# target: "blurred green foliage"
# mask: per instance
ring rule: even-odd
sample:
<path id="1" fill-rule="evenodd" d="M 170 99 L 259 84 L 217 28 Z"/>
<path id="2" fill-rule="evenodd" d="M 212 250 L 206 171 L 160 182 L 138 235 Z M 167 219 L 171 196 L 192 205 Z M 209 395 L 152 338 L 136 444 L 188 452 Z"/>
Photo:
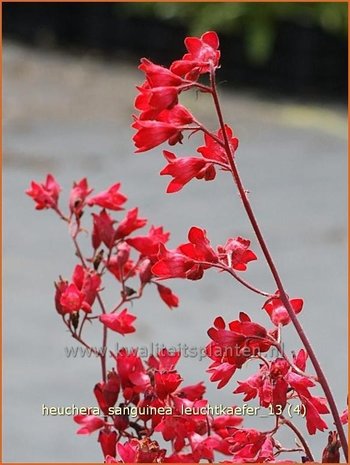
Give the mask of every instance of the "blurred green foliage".
<path id="1" fill-rule="evenodd" d="M 243 36 L 248 58 L 255 63 L 265 63 L 272 51 L 275 39 L 277 22 L 286 20 L 308 26 L 316 25 L 329 32 L 343 36 L 345 41 L 347 33 L 347 18 L 348 12 L 347 3 L 334 2 L 316 3 L 243 3 L 238 2 L 220 3 L 172 3 L 149 2 L 145 3 L 125 3 L 123 9 L 125 15 L 132 16 L 156 17 L 164 21 L 174 22 L 187 28 L 189 34 L 197 35 L 212 29 L 227 34 L 239 34 Z"/>

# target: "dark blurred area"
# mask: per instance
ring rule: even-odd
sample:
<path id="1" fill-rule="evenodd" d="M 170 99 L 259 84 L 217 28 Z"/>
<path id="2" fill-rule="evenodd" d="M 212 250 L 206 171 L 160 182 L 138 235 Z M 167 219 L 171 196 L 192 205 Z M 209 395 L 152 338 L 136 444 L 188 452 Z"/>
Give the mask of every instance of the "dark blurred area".
<path id="1" fill-rule="evenodd" d="M 222 57 L 221 81 L 227 80 L 230 85 L 256 89 L 275 96 L 280 94 L 300 97 L 345 100 L 347 93 L 347 3 L 120 3 L 3 3 L 3 32 L 5 39 L 10 39 L 45 48 L 60 48 L 72 53 L 84 51 L 97 53 L 108 59 L 136 59 L 142 55 L 166 65 L 169 64 L 169 57 L 181 56 L 184 52 L 183 39 L 188 34 L 199 34 L 212 28 L 220 34 Z"/>

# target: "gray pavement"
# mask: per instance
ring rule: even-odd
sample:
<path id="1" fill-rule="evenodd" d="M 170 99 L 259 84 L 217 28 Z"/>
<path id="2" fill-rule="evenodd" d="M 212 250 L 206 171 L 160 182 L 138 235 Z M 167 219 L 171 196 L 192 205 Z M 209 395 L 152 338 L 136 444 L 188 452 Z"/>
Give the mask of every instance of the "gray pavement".
<path id="1" fill-rule="evenodd" d="M 51 462 L 101 461 L 101 455 L 95 437 L 78 437 L 72 417 L 42 417 L 41 406 L 96 405 L 91 390 L 100 377 L 96 359 L 66 359 L 64 347 L 73 344 L 53 307 L 53 281 L 61 274 L 69 278 L 75 262 L 65 227 L 49 212 L 36 212 L 24 192 L 32 179 L 42 180 L 48 171 L 53 172 L 64 188 L 62 206 L 67 198 L 72 181 L 87 176 L 96 192 L 120 180 L 131 207 L 138 205 L 142 215 L 172 231 L 171 247 L 183 241 L 191 225 L 205 226 L 214 245 L 222 243 L 232 234 L 253 238 L 228 174 L 220 174 L 213 183 L 193 182 L 176 195 L 164 195 L 168 179 L 157 174 L 165 164 L 160 147 L 147 154 L 133 155 L 131 120 L 136 86 L 143 78 L 134 65 L 102 61 L 96 57 L 37 51 L 5 42 L 3 53 L 3 98 L 4 304 L 3 309 L 4 333 L 4 461 Z M 228 91 L 222 86 L 224 113 L 240 139 L 239 166 L 253 205 L 290 295 L 304 297 L 305 306 L 300 318 L 328 376 L 340 411 L 346 404 L 347 332 L 346 247 L 347 123 L 345 106 L 265 100 L 251 94 Z M 248 312 L 255 320 L 267 323 L 260 298 L 239 287 L 227 277 L 211 272 L 200 282 L 173 281 L 169 283 L 182 300 L 180 308 L 170 312 L 151 289 L 133 309 L 137 316 L 137 333 L 122 340 L 129 345 L 147 345 L 153 342 L 205 346 L 208 341 L 206 333 L 216 315 L 222 314 L 228 320 L 235 319 L 240 309 Z M 207 381 L 207 360 L 184 359 L 179 366 L 187 384 L 206 380 L 210 403 L 239 404 L 243 398 L 232 395 L 236 380 L 246 379 L 247 371 L 238 372 L 229 386 L 220 391 Z M 259 287 L 274 291 L 274 286 L 262 259 L 251 265 L 246 277 Z M 206 97 L 186 95 L 185 101 L 199 117 L 215 128 L 211 107 Z M 298 349 L 300 345 L 291 327 L 284 330 L 287 351 Z M 320 433 L 309 440 L 318 456 L 326 441 L 327 433 Z M 179 154 L 192 154 L 198 142 L 194 139 L 173 150 Z M 117 298 L 118 288 L 111 286 L 105 300 L 112 305 Z M 252 426 L 266 425 L 261 419 L 249 418 L 245 424 Z M 280 437 L 293 445 L 293 439 L 284 431 Z M 253 248 L 261 258 L 261 253 L 253 239 Z M 91 343 L 100 344 L 91 331 Z"/>

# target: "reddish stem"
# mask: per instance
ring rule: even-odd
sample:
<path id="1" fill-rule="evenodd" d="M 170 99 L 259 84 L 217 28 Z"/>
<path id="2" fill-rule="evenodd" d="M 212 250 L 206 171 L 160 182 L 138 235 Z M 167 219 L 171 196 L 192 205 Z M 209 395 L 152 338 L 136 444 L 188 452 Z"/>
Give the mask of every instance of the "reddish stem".
<path id="1" fill-rule="evenodd" d="M 307 351 L 330 407 L 339 436 L 346 461 L 348 461 L 348 446 L 346 438 L 335 401 L 326 378 L 310 343 L 290 304 L 289 300 L 278 272 L 256 219 L 246 192 L 242 182 L 233 156 L 225 129 L 225 125 L 216 88 L 215 74 L 215 70 L 211 69 L 211 74 L 212 94 L 221 129 L 223 134 L 225 149 L 234 180 L 237 186 L 243 204 L 263 253 L 270 269 L 280 294 L 280 298 L 304 346 Z"/>
<path id="2" fill-rule="evenodd" d="M 296 426 L 289 420 L 282 416 L 280 416 L 280 421 L 287 426 L 295 433 L 297 437 L 300 441 L 309 460 L 309 461 L 313 462 L 315 461 L 313 457 L 312 453 L 305 439 L 302 434 Z"/>

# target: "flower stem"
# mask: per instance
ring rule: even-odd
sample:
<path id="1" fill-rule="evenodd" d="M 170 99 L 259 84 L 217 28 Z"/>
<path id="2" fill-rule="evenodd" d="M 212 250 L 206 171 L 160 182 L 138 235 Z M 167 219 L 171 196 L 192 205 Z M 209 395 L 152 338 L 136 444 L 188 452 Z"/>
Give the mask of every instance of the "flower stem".
<path id="1" fill-rule="evenodd" d="M 212 94 L 217 114 L 224 139 L 225 149 L 234 180 L 237 186 L 244 207 L 266 260 L 274 279 L 280 294 L 280 298 L 304 346 L 307 351 L 328 402 L 334 419 L 334 423 L 339 436 L 346 461 L 348 461 L 348 446 L 346 438 L 335 401 L 326 378 L 310 343 L 290 303 L 277 269 L 271 255 L 256 219 L 246 192 L 240 177 L 231 149 L 227 136 L 224 122 L 216 87 L 215 76 L 215 71 L 212 69 L 211 74 Z"/>
<path id="2" fill-rule="evenodd" d="M 302 434 L 294 424 L 289 420 L 282 416 L 280 416 L 280 420 L 282 424 L 284 424 L 290 428 L 296 435 L 304 449 L 305 453 L 307 456 L 309 461 L 313 462 L 315 461 L 313 457 L 312 453 L 305 439 Z"/>

